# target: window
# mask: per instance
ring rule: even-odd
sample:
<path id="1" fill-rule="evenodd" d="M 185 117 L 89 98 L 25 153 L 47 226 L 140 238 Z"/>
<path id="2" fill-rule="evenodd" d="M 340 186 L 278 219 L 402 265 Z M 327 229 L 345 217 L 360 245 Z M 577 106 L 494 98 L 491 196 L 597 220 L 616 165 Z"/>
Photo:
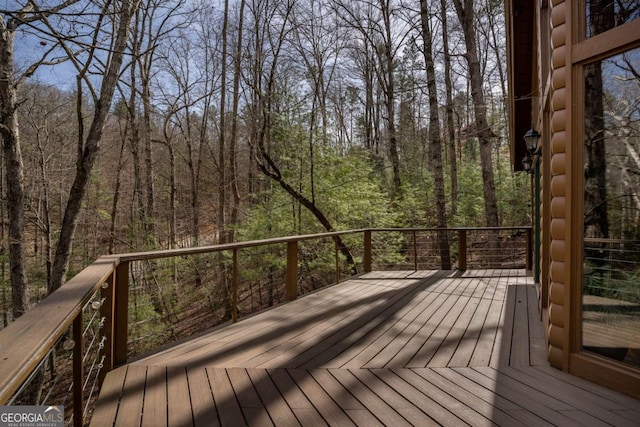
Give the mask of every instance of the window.
<path id="1" fill-rule="evenodd" d="M 584 163 L 583 254 L 582 343 L 584 349 L 640 368 L 640 256 L 640 48 L 636 48 L 583 66 L 584 110 L 584 140 L 583 157 Z"/>
<path id="2" fill-rule="evenodd" d="M 586 34 L 587 38 L 597 35 L 636 19 L 640 18 L 640 0 L 590 0 L 585 2 Z"/>

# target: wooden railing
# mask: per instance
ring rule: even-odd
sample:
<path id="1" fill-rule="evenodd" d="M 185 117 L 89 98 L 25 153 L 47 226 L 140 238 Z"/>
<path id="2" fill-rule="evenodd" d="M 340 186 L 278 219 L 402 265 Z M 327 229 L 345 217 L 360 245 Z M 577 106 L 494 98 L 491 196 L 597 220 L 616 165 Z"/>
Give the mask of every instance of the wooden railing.
<path id="1" fill-rule="evenodd" d="M 129 355 L 129 301 L 130 269 L 131 263 L 173 258 L 182 258 L 205 254 L 224 253 L 230 254 L 230 261 L 232 321 L 238 320 L 238 284 L 242 273 L 238 259 L 240 251 L 254 248 L 286 245 L 286 267 L 284 275 L 285 300 L 298 298 L 300 277 L 300 245 L 307 241 L 333 240 L 334 282 L 339 283 L 346 274 L 369 272 L 373 269 L 389 268 L 384 261 L 389 260 L 395 268 L 414 269 L 441 268 L 437 264 L 442 258 L 436 236 L 446 232 L 456 269 L 477 268 L 486 264 L 479 263 L 480 259 L 487 256 L 494 257 L 485 266 L 531 269 L 531 227 L 502 227 L 498 228 L 412 229 L 366 229 L 252 241 L 200 247 L 115 255 L 101 257 L 32 309 L 0 331 L 0 405 L 23 403 L 17 397 L 48 363 L 54 363 L 56 348 L 63 347 L 69 354 L 73 383 L 69 388 L 72 392 L 73 425 L 82 425 L 88 416 L 86 400 L 95 398 L 94 387 L 87 393 L 87 384 L 101 382 L 107 372 L 127 362 Z M 93 309 L 100 314 L 91 341 L 99 353 L 88 369 L 88 314 Z M 359 253 L 353 256 L 353 265 L 345 268 L 345 257 L 341 250 L 343 239 L 354 239 L 360 241 Z M 512 240 L 518 243 L 509 244 L 504 256 L 484 252 L 488 246 L 492 251 Z M 500 239 L 493 245 L 487 238 Z M 44 402 L 23 402 L 27 404 L 44 404 Z M 385 236 L 394 236 L 392 244 Z M 482 237 L 470 239 L 470 234 Z M 514 255 L 521 260 L 511 261 Z"/>

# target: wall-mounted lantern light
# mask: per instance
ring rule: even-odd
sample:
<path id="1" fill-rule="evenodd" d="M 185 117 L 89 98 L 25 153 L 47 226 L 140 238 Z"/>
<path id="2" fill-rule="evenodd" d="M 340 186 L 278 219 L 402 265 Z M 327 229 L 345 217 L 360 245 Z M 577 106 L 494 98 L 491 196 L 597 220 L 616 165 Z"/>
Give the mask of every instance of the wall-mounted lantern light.
<path id="1" fill-rule="evenodd" d="M 539 132 L 532 125 L 530 130 L 527 131 L 523 137 L 526 145 L 527 151 L 522 161 L 522 164 L 525 171 L 530 174 L 534 172 L 532 168 L 534 161 L 534 156 L 541 156 L 541 148 L 542 147 L 538 148 L 538 142 L 541 136 Z"/>

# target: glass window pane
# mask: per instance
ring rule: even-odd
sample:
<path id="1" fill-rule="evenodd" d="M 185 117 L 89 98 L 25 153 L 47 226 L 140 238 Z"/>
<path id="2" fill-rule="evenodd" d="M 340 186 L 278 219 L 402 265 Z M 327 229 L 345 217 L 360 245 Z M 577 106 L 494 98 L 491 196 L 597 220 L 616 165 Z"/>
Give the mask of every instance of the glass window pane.
<path id="1" fill-rule="evenodd" d="M 588 0 L 586 3 L 586 38 L 600 34 L 606 31 L 636 19 L 640 18 L 640 0 Z"/>
<path id="2" fill-rule="evenodd" d="M 640 49 L 635 49 L 584 67 L 584 209 L 584 232 L 582 336 L 584 349 L 612 358 L 640 368 Z"/>

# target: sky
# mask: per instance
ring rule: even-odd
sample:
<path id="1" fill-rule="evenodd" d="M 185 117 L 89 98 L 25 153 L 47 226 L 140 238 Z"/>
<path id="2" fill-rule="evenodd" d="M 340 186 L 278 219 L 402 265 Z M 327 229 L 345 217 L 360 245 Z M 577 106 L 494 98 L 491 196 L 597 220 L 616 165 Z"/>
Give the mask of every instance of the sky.
<path id="1" fill-rule="evenodd" d="M 21 25 L 15 35 L 14 44 L 14 55 L 15 69 L 17 74 L 21 74 L 31 65 L 37 62 L 46 54 L 53 44 L 46 34 L 42 33 L 28 25 Z M 71 62 L 67 61 L 63 63 L 54 65 L 41 65 L 33 76 L 27 81 L 49 84 L 65 90 L 73 90 L 76 85 L 76 78 L 77 72 Z M 14 10 L 19 6 L 17 1 L 5 0 L 0 0 L 0 8 L 7 10 Z M 48 57 L 51 59 L 65 54 L 61 50 Z"/>

